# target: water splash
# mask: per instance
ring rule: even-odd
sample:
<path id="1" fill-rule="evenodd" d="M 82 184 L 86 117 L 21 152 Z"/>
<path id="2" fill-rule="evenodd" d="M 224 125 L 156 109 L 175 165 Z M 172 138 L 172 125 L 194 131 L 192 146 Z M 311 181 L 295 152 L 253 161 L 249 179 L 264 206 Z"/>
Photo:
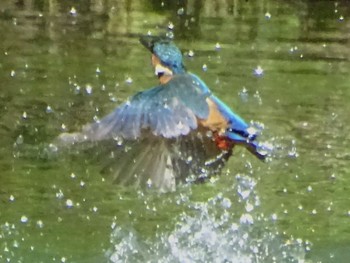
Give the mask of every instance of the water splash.
<path id="1" fill-rule="evenodd" d="M 254 210 L 261 205 L 255 190 L 256 181 L 245 175 L 238 175 L 235 189 L 240 203 L 242 203 L 245 211 L 237 213 L 239 207 L 233 206 L 230 198 L 221 192 L 206 202 L 189 202 L 190 212 L 184 212 L 178 216 L 174 229 L 169 233 L 157 233 L 154 241 L 145 241 L 132 229 L 114 223 L 111 238 L 111 243 L 114 247 L 106 254 L 110 262 L 173 262 L 233 262 L 244 263 L 267 262 L 304 262 L 305 254 L 305 243 L 300 239 L 281 236 L 278 232 L 271 216 L 265 216 Z"/>

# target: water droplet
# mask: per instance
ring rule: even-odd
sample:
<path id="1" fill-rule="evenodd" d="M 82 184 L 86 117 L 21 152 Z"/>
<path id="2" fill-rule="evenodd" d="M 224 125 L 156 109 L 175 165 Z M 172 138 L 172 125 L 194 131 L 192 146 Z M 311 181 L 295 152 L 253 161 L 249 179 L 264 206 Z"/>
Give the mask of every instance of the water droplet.
<path id="1" fill-rule="evenodd" d="M 59 189 L 59 190 L 56 194 L 56 198 L 61 199 L 65 196 L 64 195 L 61 189 Z"/>
<path id="2" fill-rule="evenodd" d="M 202 70 L 206 72 L 208 68 L 206 64 L 203 64 L 202 69 Z"/>
<path id="3" fill-rule="evenodd" d="M 74 90 L 75 94 L 79 94 L 81 89 L 81 87 L 79 85 L 75 84 L 74 85 Z"/>
<path id="4" fill-rule="evenodd" d="M 44 224 L 42 220 L 38 220 L 36 223 L 37 227 L 42 228 L 44 227 Z"/>
<path id="5" fill-rule="evenodd" d="M 72 16 L 76 16 L 77 14 L 77 9 L 76 11 L 75 7 L 71 7 L 71 8 L 69 12 Z"/>
<path id="6" fill-rule="evenodd" d="M 58 151 L 58 147 L 54 144 L 49 144 L 49 150 L 53 152 L 57 152 Z"/>
<path id="7" fill-rule="evenodd" d="M 191 155 L 189 156 L 188 156 L 186 160 L 188 164 L 189 163 L 192 162 L 193 158 L 193 156 Z"/>
<path id="8" fill-rule="evenodd" d="M 240 223 L 243 224 L 253 224 L 254 222 L 253 217 L 249 214 L 243 214 L 240 218 Z"/>
<path id="9" fill-rule="evenodd" d="M 93 118 L 94 122 L 99 123 L 100 121 L 99 117 L 95 115 Z M 97 109 L 97 111 L 98 111 L 98 110 Z"/>
<path id="10" fill-rule="evenodd" d="M 210 177 L 209 181 L 212 185 L 213 184 L 219 180 L 219 178 L 217 177 Z"/>
<path id="11" fill-rule="evenodd" d="M 252 96 L 255 98 L 259 105 L 262 105 L 262 99 L 259 92 L 260 91 L 256 91 L 254 95 Z"/>
<path id="12" fill-rule="evenodd" d="M 302 125 L 304 127 L 308 127 L 309 123 L 308 125 L 308 122 L 303 122 Z"/>
<path id="13" fill-rule="evenodd" d="M 169 30 L 173 30 L 174 28 L 174 24 L 171 22 L 168 23 L 168 28 Z"/>
<path id="14" fill-rule="evenodd" d="M 71 199 L 67 199 L 66 202 L 66 206 L 69 208 L 73 207 L 74 205 L 72 200 Z"/>
<path id="15" fill-rule="evenodd" d="M 248 95 L 248 91 L 244 86 L 243 89 L 241 91 L 240 90 L 238 94 L 244 102 L 248 101 L 249 93 Z"/>
<path id="16" fill-rule="evenodd" d="M 86 84 L 85 89 L 86 93 L 89 95 L 93 94 L 92 93 L 93 88 L 90 84 Z"/>
<path id="17" fill-rule="evenodd" d="M 149 178 L 146 183 L 148 187 L 152 187 L 152 180 Z"/>
<path id="18" fill-rule="evenodd" d="M 277 218 L 277 214 L 272 214 L 271 217 L 273 221 L 276 221 L 278 217 Z"/>
<path id="19" fill-rule="evenodd" d="M 173 39 L 174 38 L 174 34 L 173 31 L 169 31 L 166 33 L 166 37 L 170 39 Z"/>
<path id="20" fill-rule="evenodd" d="M 133 81 L 131 77 L 126 77 L 128 78 L 124 81 L 128 84 L 132 84 Z"/>
<path id="21" fill-rule="evenodd" d="M 182 7 L 178 9 L 177 14 L 179 15 L 183 15 L 185 12 L 184 8 Z"/>
<path id="22" fill-rule="evenodd" d="M 48 105 L 46 108 L 46 113 L 52 113 L 53 111 L 51 107 L 51 106 Z"/>
<path id="23" fill-rule="evenodd" d="M 252 127 L 247 128 L 247 130 L 246 130 L 249 135 L 250 138 L 252 138 L 256 136 L 258 132 L 258 130 L 254 127 L 250 126 Z"/>
<path id="24" fill-rule="evenodd" d="M 223 198 L 223 199 L 221 203 L 223 207 L 223 208 L 227 209 L 231 207 L 231 200 L 227 198 Z"/>
<path id="25" fill-rule="evenodd" d="M 242 191 L 238 190 L 238 192 L 243 200 L 247 198 L 248 197 L 249 197 L 251 191 L 249 190 L 244 190 Z"/>
<path id="26" fill-rule="evenodd" d="M 288 156 L 291 157 L 297 158 L 299 155 L 299 153 L 297 151 L 297 147 L 295 145 L 296 141 L 295 143 L 295 140 L 292 140 L 292 145 L 290 149 L 288 151 Z"/>
<path id="27" fill-rule="evenodd" d="M 257 76 L 262 76 L 264 72 L 264 71 L 261 66 L 258 65 L 257 68 L 254 69 L 254 74 Z"/>
<path id="28" fill-rule="evenodd" d="M 23 223 L 27 223 L 28 221 L 28 220 L 27 216 L 23 215 L 23 217 L 22 215 L 20 221 Z"/>
<path id="29" fill-rule="evenodd" d="M 19 135 L 16 140 L 16 144 L 18 145 L 23 144 L 24 140 L 23 135 Z"/>
<path id="30" fill-rule="evenodd" d="M 251 212 L 254 208 L 254 206 L 252 204 L 248 203 L 245 205 L 245 208 L 247 212 Z"/>

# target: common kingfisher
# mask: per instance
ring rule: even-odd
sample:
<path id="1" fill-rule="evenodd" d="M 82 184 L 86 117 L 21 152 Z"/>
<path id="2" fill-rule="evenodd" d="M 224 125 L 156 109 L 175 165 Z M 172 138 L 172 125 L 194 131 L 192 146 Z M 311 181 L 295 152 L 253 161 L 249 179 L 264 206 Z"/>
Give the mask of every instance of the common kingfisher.
<path id="1" fill-rule="evenodd" d="M 139 92 L 118 107 L 111 113 L 97 122 L 84 126 L 81 132 L 77 133 L 63 134 L 59 136 L 60 141 L 74 143 L 85 141 L 100 142 L 104 141 L 111 147 L 110 161 L 106 168 L 114 174 L 115 181 L 122 184 L 130 184 L 143 185 L 156 188 L 163 192 L 174 190 L 178 182 L 195 181 L 200 181 L 220 172 L 226 162 L 232 154 L 232 150 L 235 145 L 240 145 L 244 146 L 259 159 L 264 159 L 265 155 L 259 152 L 259 148 L 256 139 L 257 133 L 239 116 L 211 92 L 205 83 L 196 75 L 187 71 L 183 64 L 183 59 L 181 51 L 169 38 L 156 36 L 141 36 L 140 41 L 152 54 L 151 58 L 155 73 L 159 80 L 159 84 L 155 87 Z"/>

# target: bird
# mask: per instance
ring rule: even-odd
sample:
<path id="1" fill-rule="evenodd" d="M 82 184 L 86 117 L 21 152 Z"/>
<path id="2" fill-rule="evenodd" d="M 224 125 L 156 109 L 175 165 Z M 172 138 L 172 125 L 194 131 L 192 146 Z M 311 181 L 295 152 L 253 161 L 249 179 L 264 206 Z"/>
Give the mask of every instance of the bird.
<path id="1" fill-rule="evenodd" d="M 61 143 L 70 144 L 76 144 L 84 142 L 95 142 L 104 143 L 109 152 L 106 164 L 102 170 L 112 173 L 114 182 L 125 185 L 133 185 L 156 189 L 161 192 L 175 191 L 178 184 L 192 182 L 201 182 L 220 172 L 233 153 L 233 148 L 237 145 L 242 146 L 259 159 L 264 160 L 266 155 L 259 147 L 257 140 L 258 132 L 221 100 L 215 96 L 203 80 L 186 69 L 183 63 L 183 55 L 172 39 L 161 36 L 142 35 L 139 40 L 141 44 L 151 52 L 151 62 L 159 83 L 154 87 L 138 92 L 116 108 L 109 114 L 98 121 L 85 125 L 80 132 L 61 134 L 58 138 Z"/>

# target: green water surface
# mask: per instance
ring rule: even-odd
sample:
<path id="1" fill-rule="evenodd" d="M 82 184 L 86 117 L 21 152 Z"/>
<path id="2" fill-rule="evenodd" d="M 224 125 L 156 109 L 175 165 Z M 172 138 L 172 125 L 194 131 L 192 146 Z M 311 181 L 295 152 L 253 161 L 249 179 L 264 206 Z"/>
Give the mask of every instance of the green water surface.
<path id="1" fill-rule="evenodd" d="M 247 1 L 243 0 L 221 1 L 145 1 L 92 0 L 88 1 L 28 0 L 2 0 L 0 6 L 0 262 L 144 262 L 204 262 L 196 258 L 186 261 L 166 246 L 175 236 L 194 254 L 202 249 L 197 240 L 208 242 L 214 235 L 226 242 L 232 237 L 224 231 L 226 223 L 216 228 L 216 218 L 228 217 L 227 224 L 244 224 L 238 219 L 245 213 L 251 214 L 255 220 L 245 243 L 259 243 L 259 237 L 268 235 L 269 257 L 255 258 L 248 251 L 234 247 L 240 253 L 235 259 L 226 257 L 225 253 L 201 255 L 210 263 L 214 257 L 219 262 L 270 262 L 281 244 L 300 243 L 307 262 L 349 262 L 350 256 L 350 61 L 350 5 L 348 1 L 294 1 L 272 0 Z M 105 115 L 121 102 L 136 92 L 156 85 L 149 54 L 138 42 L 138 34 L 172 34 L 183 53 L 187 68 L 200 76 L 217 95 L 248 121 L 259 122 L 264 128 L 261 140 L 273 145 L 275 153 L 269 162 L 262 163 L 242 149 L 237 149 L 220 177 L 205 184 L 180 187 L 175 193 L 159 194 L 116 185 L 100 174 L 101 166 L 89 158 L 89 153 L 73 154 L 61 153 L 53 154 L 48 149 L 49 143 L 63 131 L 77 131 L 83 125 Z M 247 200 L 240 193 L 242 178 L 251 178 L 251 194 Z M 201 226 L 211 222 L 210 236 L 198 237 L 197 225 L 188 218 L 194 218 Z M 275 262 L 295 262 L 291 251 L 286 258 L 281 257 Z M 213 200 L 220 200 L 224 205 L 218 207 Z M 110 257 L 116 251 L 120 259 Z M 209 207 L 207 215 L 203 207 Z"/>

